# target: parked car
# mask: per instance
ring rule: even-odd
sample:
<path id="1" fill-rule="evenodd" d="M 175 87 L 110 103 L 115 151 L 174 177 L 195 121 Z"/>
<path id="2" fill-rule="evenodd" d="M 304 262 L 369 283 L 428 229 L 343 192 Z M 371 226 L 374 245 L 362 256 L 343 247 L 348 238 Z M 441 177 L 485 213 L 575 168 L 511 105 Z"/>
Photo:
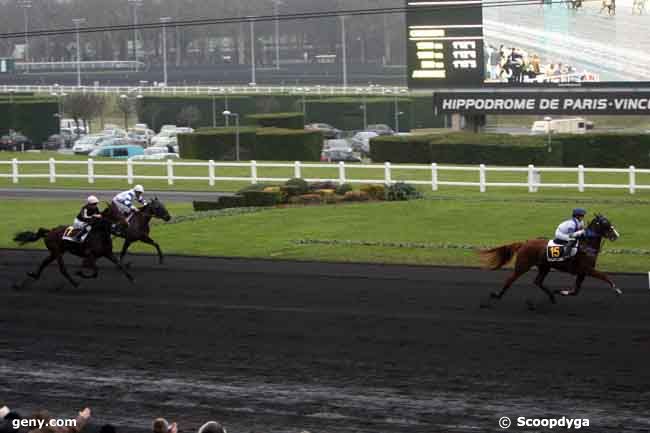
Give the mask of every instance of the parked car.
<path id="1" fill-rule="evenodd" d="M 64 139 L 65 141 L 65 147 L 71 147 L 74 143 L 82 134 L 74 132 L 74 130 L 69 128 L 60 128 L 59 133 Z"/>
<path id="2" fill-rule="evenodd" d="M 131 144 L 135 144 L 140 145 L 145 147 L 150 145 L 152 139 L 155 135 L 154 131 L 147 129 L 140 129 L 134 128 L 129 130 L 128 134 L 127 139 Z"/>
<path id="3" fill-rule="evenodd" d="M 130 159 L 137 160 L 158 160 L 177 159 L 179 158 L 179 154 L 175 152 L 169 152 L 167 147 L 151 147 L 144 149 L 144 154 L 134 156 Z"/>
<path id="4" fill-rule="evenodd" d="M 584 134 L 595 127 L 593 123 L 582 118 L 569 118 L 567 119 L 553 119 L 534 122 L 531 128 L 531 134 L 533 135 L 553 133 Z"/>
<path id="5" fill-rule="evenodd" d="M 378 133 L 376 134 L 380 135 L 394 135 L 395 131 L 389 126 L 384 124 L 370 124 L 372 125 L 368 125 L 365 131 Z"/>
<path id="6" fill-rule="evenodd" d="M 361 131 L 354 135 L 351 141 L 351 145 L 354 150 L 367 154 L 370 152 L 370 139 L 379 136 L 378 132 L 370 131 Z"/>
<path id="7" fill-rule="evenodd" d="M 57 150 L 66 147 L 66 140 L 64 135 L 58 134 L 50 135 L 46 141 L 42 143 L 42 150 Z"/>
<path id="8" fill-rule="evenodd" d="M 87 155 L 101 145 L 108 137 L 101 135 L 86 135 L 77 140 L 74 144 L 72 150 L 74 154 L 83 155 Z"/>
<path id="9" fill-rule="evenodd" d="M 112 125 L 107 125 L 101 133 L 101 135 L 107 136 L 122 137 L 122 138 L 127 137 L 127 132 L 123 129 L 116 127 Z"/>
<path id="10" fill-rule="evenodd" d="M 128 159 L 133 157 L 137 155 L 143 155 L 145 150 L 141 147 L 136 145 L 118 145 L 116 146 L 102 146 L 92 151 L 89 155 L 91 157 L 99 157 L 119 159 Z"/>
<path id="11" fill-rule="evenodd" d="M 339 161 L 348 162 L 362 162 L 361 158 L 356 154 L 351 151 L 342 150 L 334 149 L 324 150 L 321 154 L 321 161 L 328 162 L 341 162 Z"/>
<path id="12" fill-rule="evenodd" d="M 314 123 L 305 125 L 305 130 L 318 131 L 322 131 L 324 138 L 329 139 L 336 139 L 341 137 L 342 131 L 328 124 L 324 123 Z"/>
<path id="13" fill-rule="evenodd" d="M 337 150 L 347 152 L 351 152 L 354 150 L 349 141 L 348 140 L 342 139 L 334 139 L 330 140 L 326 140 L 323 147 L 323 151 L 330 150 Z"/>
<path id="14" fill-rule="evenodd" d="M 11 131 L 9 134 L 0 137 L 0 150 L 13 151 L 22 151 L 29 150 L 33 148 L 31 140 L 20 132 Z"/>

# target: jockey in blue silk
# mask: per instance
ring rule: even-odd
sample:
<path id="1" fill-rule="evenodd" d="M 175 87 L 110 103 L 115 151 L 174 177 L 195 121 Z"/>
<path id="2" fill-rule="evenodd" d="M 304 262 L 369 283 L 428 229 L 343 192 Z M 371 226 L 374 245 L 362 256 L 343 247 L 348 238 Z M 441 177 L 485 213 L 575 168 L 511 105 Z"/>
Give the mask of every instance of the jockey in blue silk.
<path id="1" fill-rule="evenodd" d="M 573 209 L 572 218 L 561 223 L 556 229 L 554 242 L 561 245 L 565 245 L 565 251 L 568 255 L 574 246 L 575 247 L 578 238 L 582 237 L 585 233 L 584 218 L 587 212 L 585 209 L 579 208 Z"/>
<path id="2" fill-rule="evenodd" d="M 133 212 L 138 212 L 138 208 L 135 206 L 134 202 L 136 201 L 143 205 L 148 204 L 144 198 L 144 189 L 142 185 L 136 185 L 134 188 L 120 193 L 115 196 L 112 201 L 118 208 L 123 215 L 128 218 Z"/>

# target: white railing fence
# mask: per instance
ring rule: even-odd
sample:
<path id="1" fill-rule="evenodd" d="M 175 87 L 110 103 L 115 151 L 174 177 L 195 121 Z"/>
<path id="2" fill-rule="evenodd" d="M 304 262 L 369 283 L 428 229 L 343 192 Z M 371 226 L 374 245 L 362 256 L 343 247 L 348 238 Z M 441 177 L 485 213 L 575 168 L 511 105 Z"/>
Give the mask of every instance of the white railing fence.
<path id="1" fill-rule="evenodd" d="M 319 85 L 311 86 L 229 86 L 149 86 L 74 86 L 52 85 L 0 85 L 0 93 L 23 92 L 39 93 L 48 95 L 54 92 L 63 93 L 86 93 L 118 95 L 132 93 L 137 93 L 146 96 L 153 96 L 210 95 L 215 97 L 244 94 L 251 95 L 283 94 L 312 95 L 369 95 L 384 96 L 389 95 L 406 96 L 420 92 L 409 91 L 406 87 L 394 86 L 381 86 L 377 85 L 363 86 L 323 86 Z"/>
<path id="2" fill-rule="evenodd" d="M 259 162 L 255 161 L 245 162 L 188 162 L 172 160 L 160 161 L 136 161 L 132 160 L 110 161 L 89 159 L 85 160 L 58 160 L 51 158 L 47 160 L 0 160 L 0 178 L 10 178 L 15 185 L 23 179 L 49 179 L 49 183 L 56 183 L 58 179 L 85 179 L 89 185 L 100 179 L 112 179 L 125 180 L 131 185 L 137 180 L 162 180 L 171 185 L 180 180 L 185 181 L 207 182 L 211 186 L 217 186 L 217 182 L 249 182 L 253 184 L 260 182 L 284 182 L 290 177 L 262 177 L 257 174 L 260 168 L 281 168 L 292 169 L 294 178 L 302 178 L 304 170 L 315 169 L 337 169 L 339 176 L 326 178 L 305 178 L 309 182 L 319 182 L 330 181 L 337 183 L 382 183 L 389 185 L 398 182 L 405 182 L 417 185 L 429 185 L 434 192 L 442 186 L 457 187 L 478 187 L 480 192 L 486 192 L 489 187 L 516 187 L 527 188 L 529 192 L 536 192 L 541 188 L 561 188 L 576 189 L 582 193 L 587 189 L 624 189 L 633 194 L 638 190 L 650 190 L 650 184 L 638 184 L 636 174 L 650 174 L 650 169 L 638 169 L 633 166 L 626 168 L 588 168 L 581 165 L 577 167 L 538 167 L 531 165 L 524 167 L 504 167 L 480 165 L 472 166 L 441 165 L 434 163 L 427 165 L 393 165 L 388 162 L 384 164 L 306 163 L 298 161 L 291 163 Z M 615 184 L 597 184 L 584 182 L 587 173 L 617 174 L 624 175 L 628 182 Z M 439 181 L 440 174 L 445 172 L 468 172 L 478 174 L 478 181 Z M 517 173 L 526 174 L 527 182 L 501 182 L 489 180 L 489 173 Z M 576 183 L 542 182 L 542 173 L 571 173 L 576 175 Z M 383 171 L 383 175 L 372 178 L 350 178 L 350 170 Z M 246 173 L 240 176 L 218 176 L 222 168 L 246 168 Z M 125 169 L 119 174 L 97 174 L 97 167 L 116 166 Z M 136 167 L 158 167 L 165 175 L 157 175 L 137 173 Z M 418 172 L 427 174 L 412 179 L 395 176 L 395 169 L 401 172 Z M 60 173 L 58 169 L 72 166 L 80 167 L 77 173 Z M 26 168 L 30 167 L 47 166 L 47 170 L 42 170 L 38 173 Z M 191 174 L 176 175 L 186 167 L 192 168 Z M 10 165 L 10 174 L 3 170 L 3 166 Z"/>

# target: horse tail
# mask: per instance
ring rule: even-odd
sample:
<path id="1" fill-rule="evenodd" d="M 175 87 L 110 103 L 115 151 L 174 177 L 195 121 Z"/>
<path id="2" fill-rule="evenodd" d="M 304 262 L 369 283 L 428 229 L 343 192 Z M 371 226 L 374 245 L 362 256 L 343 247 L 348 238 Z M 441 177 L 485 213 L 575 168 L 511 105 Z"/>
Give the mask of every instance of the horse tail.
<path id="1" fill-rule="evenodd" d="M 28 243 L 32 243 L 37 241 L 45 237 L 50 233 L 49 229 L 41 228 L 36 232 L 31 232 L 27 231 L 18 233 L 15 235 L 13 240 L 21 245 L 24 245 Z"/>
<path id="2" fill-rule="evenodd" d="M 519 250 L 524 244 L 523 242 L 518 242 L 507 245 L 505 245 L 490 249 L 479 250 L 479 254 L 483 268 L 492 270 L 496 270 L 501 268 L 511 261 L 515 256 Z"/>

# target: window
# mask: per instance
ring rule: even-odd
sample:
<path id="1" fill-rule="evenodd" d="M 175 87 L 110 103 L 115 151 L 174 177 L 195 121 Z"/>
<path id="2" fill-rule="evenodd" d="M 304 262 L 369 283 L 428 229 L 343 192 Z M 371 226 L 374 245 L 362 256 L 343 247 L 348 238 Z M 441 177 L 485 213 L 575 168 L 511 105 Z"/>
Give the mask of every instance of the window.
<path id="1" fill-rule="evenodd" d="M 129 154 L 128 149 L 129 148 L 118 148 L 113 150 L 113 156 L 116 157 L 128 157 Z"/>

